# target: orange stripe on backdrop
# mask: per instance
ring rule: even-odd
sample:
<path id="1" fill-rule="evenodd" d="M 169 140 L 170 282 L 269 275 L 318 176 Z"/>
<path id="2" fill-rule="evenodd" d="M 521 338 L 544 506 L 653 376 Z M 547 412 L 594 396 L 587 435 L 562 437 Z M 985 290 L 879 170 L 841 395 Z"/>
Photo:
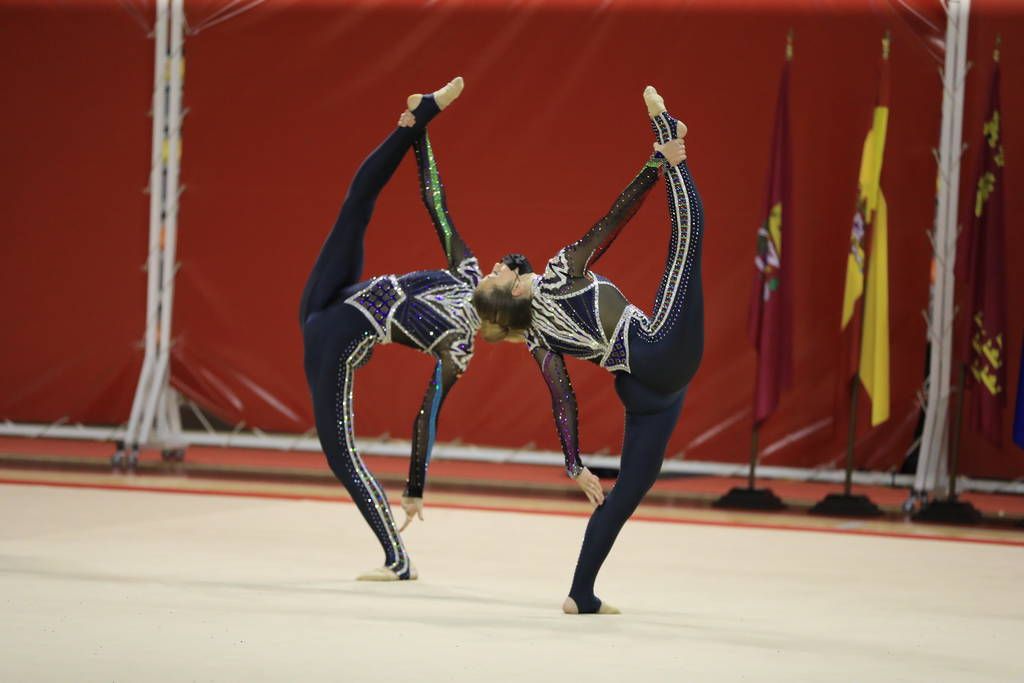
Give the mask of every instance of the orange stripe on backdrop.
<path id="1" fill-rule="evenodd" d="M 821 533 L 964 543 L 1024 547 L 1024 541 L 1009 539 L 918 533 L 906 533 L 783 524 L 713 520 L 639 513 L 631 517 L 631 521 L 642 521 L 705 526 Z M 132 485 L 112 485 L 9 478 L 0 476 L 0 485 L 47 486 L 61 488 L 218 496 L 280 500 L 313 500 L 325 502 L 352 503 L 351 499 L 339 496 L 277 493 L 251 491 L 221 490 L 213 488 L 196 489 L 156 486 Z M 486 504 L 432 503 L 431 508 L 575 517 L 585 518 L 591 516 L 589 511 L 538 509 L 528 500 L 522 500 L 517 504 L 508 504 L 509 499 L 503 499 L 503 503 Z"/>
<path id="2" fill-rule="evenodd" d="M 142 476 L 173 484 L 181 475 L 197 482 L 232 482 L 231 487 L 262 486 L 259 482 L 299 483 L 330 488 L 338 486 L 321 453 L 196 446 L 189 448 L 185 464 L 167 467 L 160 466 L 158 451 L 142 451 Z M 558 468 L 512 462 L 504 464 L 438 459 L 431 464 L 432 499 L 454 491 L 477 492 L 499 495 L 529 495 L 544 499 L 581 500 L 579 490 Z M 61 469 L 87 473 L 88 477 L 109 476 L 112 481 L 132 481 L 108 469 L 112 446 L 98 442 L 0 437 L 0 465 L 10 473 L 10 468 L 57 470 Z M 655 507 L 666 505 L 701 506 L 709 503 L 744 478 L 693 476 L 661 478 L 655 485 L 646 502 Z M 987 516 L 1012 519 L 1024 516 L 1024 495 L 969 492 L 962 495 Z M 798 509 L 809 507 L 835 487 L 835 483 L 776 480 L 771 486 L 781 498 Z M 366 465 L 387 487 L 403 485 L 408 471 L 408 458 L 364 454 Z M 866 495 L 894 513 L 906 499 L 906 490 L 892 487 L 853 485 L 854 493 Z"/>

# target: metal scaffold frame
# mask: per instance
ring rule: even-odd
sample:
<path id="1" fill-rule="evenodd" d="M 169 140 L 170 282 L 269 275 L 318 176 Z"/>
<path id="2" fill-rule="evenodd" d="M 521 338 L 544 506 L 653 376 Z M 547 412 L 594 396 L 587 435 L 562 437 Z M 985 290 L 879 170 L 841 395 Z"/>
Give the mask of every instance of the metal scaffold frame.
<path id="1" fill-rule="evenodd" d="M 152 147 L 151 154 L 149 244 L 147 263 L 147 307 L 144 358 L 127 427 L 112 460 L 112 465 L 132 468 L 137 463 L 140 445 L 159 445 L 167 456 L 183 454 L 179 402 L 169 383 L 174 281 L 177 268 L 176 257 L 178 203 L 180 195 L 181 130 L 184 114 L 182 106 L 184 75 L 184 0 L 158 0 L 154 37 L 155 46 Z"/>
<path id="2" fill-rule="evenodd" d="M 931 238 L 936 266 L 930 309 L 927 316 L 930 347 L 930 370 L 926 385 L 925 422 L 921 439 L 920 456 L 913 488 L 916 495 L 941 494 L 948 485 L 947 462 L 949 447 L 949 400 L 951 391 L 954 306 L 955 265 L 958 230 L 958 208 L 962 146 L 964 98 L 967 69 L 967 36 L 970 12 L 970 0 L 949 0 L 944 3 L 947 15 L 945 62 L 942 72 L 943 97 L 941 130 L 938 151 L 938 191 L 935 220 Z"/>

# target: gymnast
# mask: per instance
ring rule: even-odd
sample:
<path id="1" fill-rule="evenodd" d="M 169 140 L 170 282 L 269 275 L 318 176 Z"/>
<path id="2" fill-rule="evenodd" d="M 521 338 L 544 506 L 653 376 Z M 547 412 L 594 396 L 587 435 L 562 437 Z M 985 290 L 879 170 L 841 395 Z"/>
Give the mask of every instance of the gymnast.
<path id="1" fill-rule="evenodd" d="M 470 298 L 482 275 L 476 258 L 457 232 L 449 214 L 438 168 L 426 129 L 428 123 L 459 96 L 464 86 L 461 76 L 430 95 L 410 95 L 397 127 L 362 163 L 353 178 L 338 217 L 322 247 L 301 295 L 300 314 L 304 351 L 304 369 L 311 394 L 318 437 L 332 471 L 347 490 L 384 550 L 384 565 L 359 575 L 358 580 L 382 581 L 413 580 L 418 578 L 399 533 L 417 516 L 423 520 L 423 493 L 441 405 L 457 380 L 467 369 L 481 323 Z M 353 383 L 355 370 L 369 360 L 374 346 L 393 342 L 431 354 L 435 362 L 420 409 L 415 417 L 408 479 L 401 501 L 407 518 L 401 529 L 397 528 L 385 493 L 357 453 L 354 436 Z M 364 238 L 377 198 L 410 147 L 415 151 L 422 197 L 447 258 L 447 268 L 362 279 Z M 502 263 L 516 272 L 528 272 L 529 264 L 522 255 L 509 254 Z M 493 340 L 504 335 L 493 325 L 483 324 Z"/>
<path id="2" fill-rule="evenodd" d="M 595 597 L 595 578 L 622 527 L 654 483 L 660 471 L 669 438 L 679 418 L 686 391 L 700 363 L 703 350 L 703 302 L 701 280 L 702 203 L 685 160 L 686 126 L 669 115 L 658 92 L 648 85 L 643 94 L 656 138 L 655 152 L 614 203 L 610 211 L 578 241 L 560 250 L 540 275 L 523 275 L 500 263 L 478 285 L 472 299 L 482 319 L 505 329 L 508 336 L 522 334 L 549 387 L 555 420 L 569 476 L 577 482 L 595 509 L 588 523 L 569 594 L 562 607 L 566 613 L 618 614 L 619 610 Z M 635 214 L 663 168 L 671 223 L 667 260 L 651 317 L 629 302 L 613 283 L 589 270 Z M 613 373 L 615 389 L 625 409 L 625 424 L 619 478 L 606 498 L 599 479 L 581 463 L 577 438 L 577 403 L 564 361 L 564 354 L 591 361 Z M 519 324 L 525 317 L 531 320 L 528 328 Z"/>

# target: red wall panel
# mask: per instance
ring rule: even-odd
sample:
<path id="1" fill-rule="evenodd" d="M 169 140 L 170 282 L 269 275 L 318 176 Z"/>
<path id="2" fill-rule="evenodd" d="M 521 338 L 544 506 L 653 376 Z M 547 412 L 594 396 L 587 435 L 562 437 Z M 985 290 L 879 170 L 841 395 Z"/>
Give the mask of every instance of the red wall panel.
<path id="1" fill-rule="evenodd" d="M 892 419 L 877 430 L 860 429 L 858 465 L 881 470 L 898 465 L 912 438 L 923 375 L 930 247 L 926 235 L 934 214 L 935 162 L 941 104 L 933 4 L 915 1 L 925 22 L 890 2 L 513 3 L 496 0 L 485 3 L 270 2 L 205 29 L 223 4 L 190 2 L 186 106 L 173 374 L 175 385 L 225 419 L 269 430 L 305 431 L 312 423 L 302 372 L 296 305 L 304 279 L 360 160 L 390 130 L 409 92 L 433 88 L 458 73 L 468 81 L 464 97 L 431 126 L 455 221 L 485 265 L 511 249 L 525 252 L 539 265 L 599 217 L 647 156 L 651 139 L 639 92 L 653 82 L 690 128 L 687 149 L 708 210 L 705 249 L 706 351 L 669 453 L 694 459 L 744 462 L 749 440 L 754 353 L 744 331 L 756 229 L 761 220 L 771 120 L 786 30 L 797 31 L 791 95 L 797 244 L 795 250 L 796 382 L 762 433 L 764 463 L 807 466 L 839 464 L 846 437 L 846 396 L 840 381 L 842 351 L 838 329 L 846 253 L 861 146 L 874 100 L 879 39 L 886 28 L 893 30 L 893 98 L 883 184 L 890 206 Z M 67 414 L 92 421 L 123 421 L 140 356 L 135 346 L 143 327 L 146 197 L 139 192 L 147 178 L 152 45 L 123 8 L 99 3 L 74 12 L 40 4 L 4 10 L 4 72 L 15 102 L 6 114 L 3 209 L 2 297 L 21 329 L 3 340 L 0 417 L 47 420 Z M 545 388 L 523 348 L 481 345 L 471 371 L 454 391 L 441 418 L 439 440 L 557 450 Z M 992 37 L 1003 32 L 1007 217 L 1022 214 L 1016 159 L 1024 163 L 1022 92 L 1010 87 L 1024 63 L 1024 18 L 1006 1 L 975 0 L 965 142 L 977 144 Z M 442 256 L 418 196 L 411 158 L 383 193 L 368 237 L 366 276 L 441 265 Z M 357 380 L 358 433 L 406 437 L 432 366 L 426 357 L 400 347 L 381 347 Z M 639 305 L 649 309 L 663 266 L 668 216 L 658 191 L 599 265 Z M 622 413 L 606 372 L 585 363 L 570 362 L 581 405 L 581 441 L 585 452 L 618 452 Z M 1024 460 L 1009 445 L 995 450 L 966 436 L 964 470 L 979 477 L 1024 475 Z M 1019 223 L 1009 224 L 1010 350 L 1019 349 L 1024 307 L 1013 278 L 1022 262 Z M 965 186 L 973 185 L 973 148 L 965 155 Z M 23 58 L 43 40 L 51 52 Z M 1008 368 L 1015 389 L 1018 358 Z"/>
<path id="2" fill-rule="evenodd" d="M 134 16 L 116 3 L 79 4 L 37 2 L 0 7 L 0 79 L 4 90 L 0 148 L 0 306 L 5 320 L 0 338 L 0 419 L 49 422 L 65 416 L 73 421 L 116 424 L 127 420 L 142 355 L 138 345 L 143 333 L 145 312 L 145 262 L 148 224 L 148 196 L 142 193 L 148 181 L 151 120 L 147 115 L 152 91 L 153 44 Z"/>

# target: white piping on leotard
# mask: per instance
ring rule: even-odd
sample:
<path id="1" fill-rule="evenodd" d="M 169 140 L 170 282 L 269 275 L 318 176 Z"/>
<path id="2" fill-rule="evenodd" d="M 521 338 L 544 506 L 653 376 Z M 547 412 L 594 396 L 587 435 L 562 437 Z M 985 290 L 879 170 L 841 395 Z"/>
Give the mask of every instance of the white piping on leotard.
<path id="1" fill-rule="evenodd" d="M 339 387 L 340 394 L 335 399 L 340 402 L 344 415 L 339 417 L 337 427 L 342 432 L 348 456 L 353 467 L 363 486 L 372 496 L 377 514 L 387 533 L 395 558 L 395 565 L 389 567 L 400 576 L 408 570 L 408 557 L 400 535 L 395 526 L 386 496 L 376 480 L 369 472 L 358 453 L 354 437 L 354 412 L 352 408 L 353 384 L 354 372 L 365 359 L 377 341 L 373 336 L 368 336 L 356 346 L 355 350 L 342 361 L 344 366 L 342 382 Z"/>
<path id="2" fill-rule="evenodd" d="M 692 227 L 693 219 L 690 199 L 683 177 L 678 167 L 666 166 L 666 176 L 672 174 L 679 182 L 686 205 L 687 224 L 685 238 L 681 234 L 680 239 L 684 240 L 684 247 L 681 258 L 674 259 L 671 267 L 670 274 L 666 279 L 666 290 L 675 282 L 675 293 L 664 298 L 660 301 L 660 305 L 654 312 L 653 319 L 645 327 L 644 332 L 651 336 L 656 336 L 667 321 L 667 317 L 672 308 L 676 296 L 680 296 L 684 293 L 679 286 L 682 280 L 682 275 L 689 252 L 692 240 Z M 672 227 L 675 232 L 682 233 L 681 224 L 678 215 L 679 198 L 676 184 L 666 179 L 673 198 L 670 209 L 675 219 Z M 667 122 L 662 118 L 667 112 L 653 119 L 661 132 L 667 139 L 671 134 Z"/>

